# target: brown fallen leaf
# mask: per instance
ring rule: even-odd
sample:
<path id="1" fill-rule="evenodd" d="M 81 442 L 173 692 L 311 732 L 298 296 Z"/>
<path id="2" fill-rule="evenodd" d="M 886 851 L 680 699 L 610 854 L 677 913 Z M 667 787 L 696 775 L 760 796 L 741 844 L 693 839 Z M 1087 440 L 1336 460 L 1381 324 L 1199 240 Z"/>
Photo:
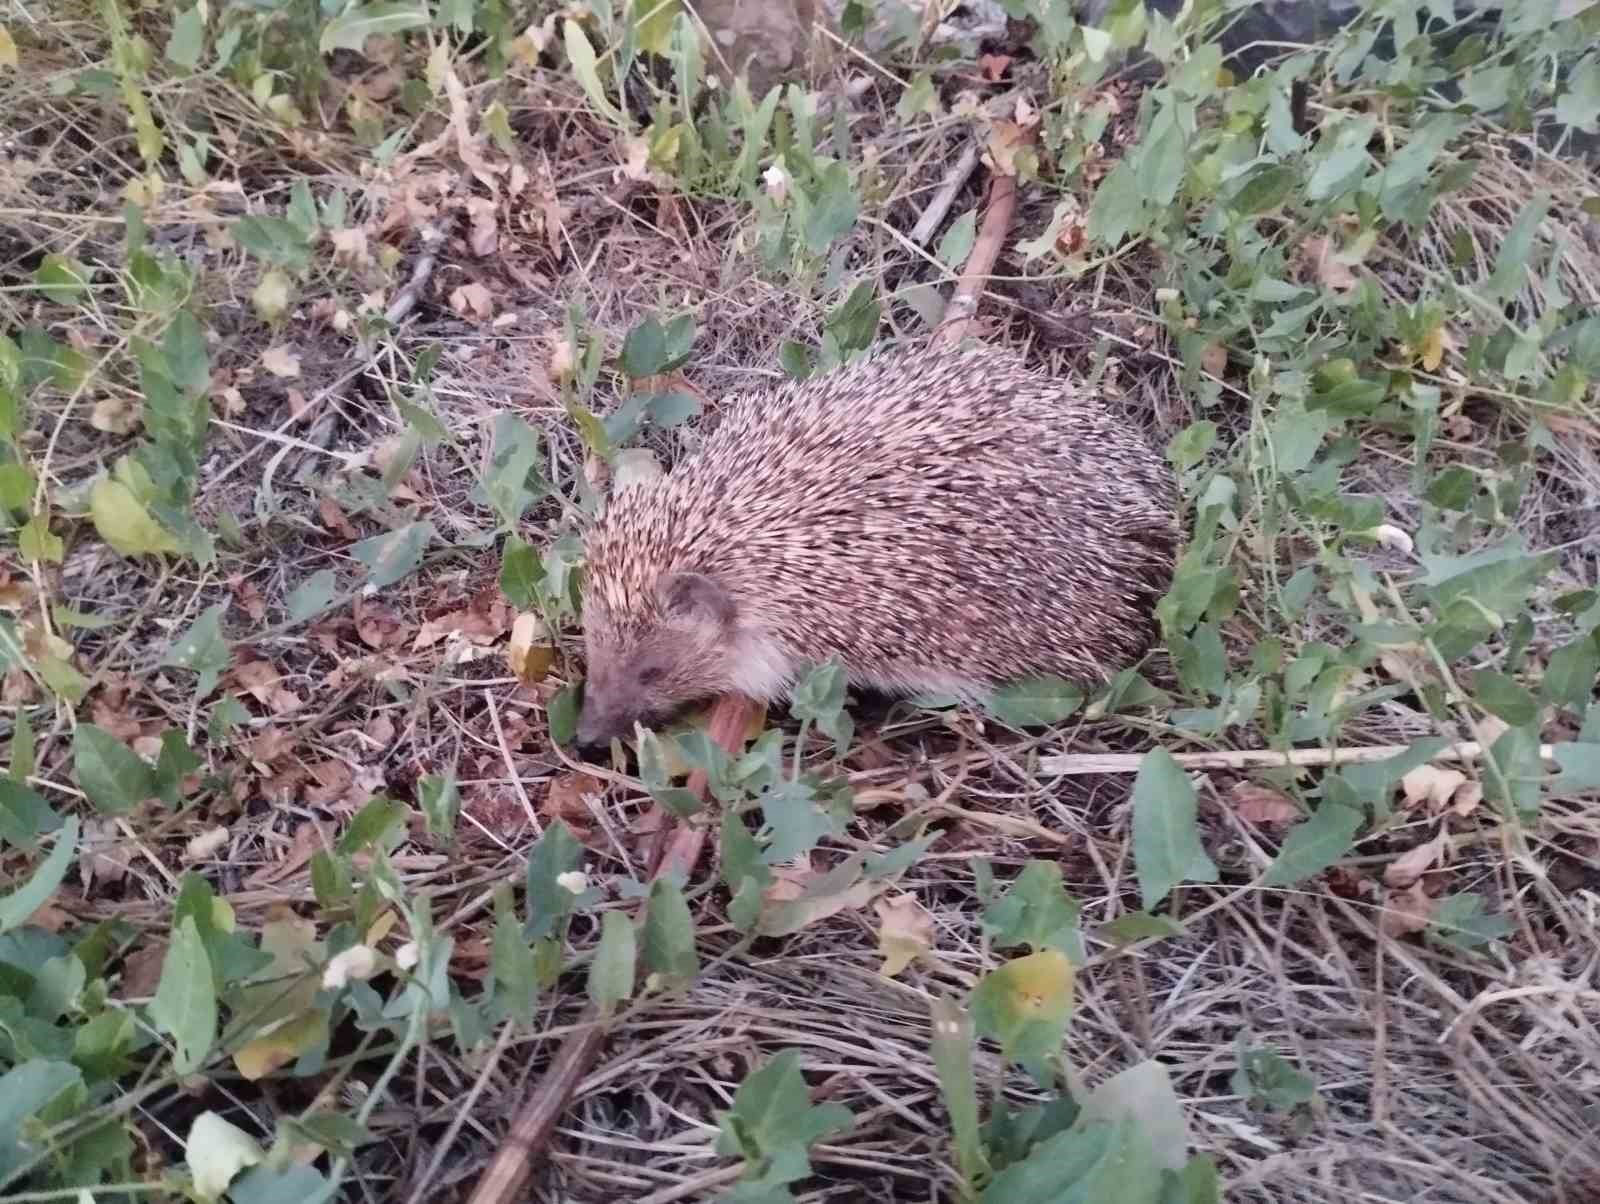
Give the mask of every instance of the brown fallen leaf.
<path id="1" fill-rule="evenodd" d="M 506 651 L 507 662 L 512 672 L 523 684 L 531 685 L 545 679 L 554 663 L 555 647 L 544 641 L 548 633 L 540 616 L 528 613 L 518 615 L 512 626 L 511 637 Z"/>
<path id="2" fill-rule="evenodd" d="M 915 960 L 931 953 L 934 927 L 932 915 L 911 894 L 901 894 L 891 898 L 880 898 L 873 903 L 880 922 L 878 937 L 880 954 L 884 960 L 879 972 L 888 977 L 896 976 Z"/>
<path id="3" fill-rule="evenodd" d="M 1442 862 L 1448 847 L 1447 833 L 1440 832 L 1436 837 L 1409 850 L 1387 866 L 1384 872 L 1384 881 L 1387 886 L 1397 889 L 1404 888 L 1416 882 L 1437 863 Z"/>
<path id="4" fill-rule="evenodd" d="M 142 407 L 136 398 L 118 395 L 106 397 L 97 400 L 91 412 L 90 423 L 96 430 L 119 435 L 128 434 L 139 426 L 142 416 Z"/>
<path id="5" fill-rule="evenodd" d="M 495 314 L 495 305 L 492 293 L 482 283 L 472 282 L 457 287 L 450 295 L 449 302 L 452 309 L 459 315 L 465 318 L 487 319 Z"/>
<path id="6" fill-rule="evenodd" d="M 339 504 L 329 495 L 323 494 L 318 503 L 319 514 L 325 527 L 330 531 L 352 541 L 358 539 L 358 534 Z"/>
<path id="7" fill-rule="evenodd" d="M 1402 890 L 1392 890 L 1386 895 L 1379 921 L 1380 932 L 1391 937 L 1397 937 L 1422 931 L 1427 928 L 1439 904 L 1439 900 L 1429 895 L 1421 880 Z"/>
<path id="8" fill-rule="evenodd" d="M 394 610 L 380 603 L 358 596 L 353 602 L 352 608 L 357 634 L 362 642 L 375 649 L 389 648 L 404 642 L 409 631 Z"/>
<path id="9" fill-rule="evenodd" d="M 1302 818 L 1302 812 L 1293 799 L 1278 790 L 1247 781 L 1238 781 L 1229 789 L 1227 797 L 1237 816 L 1246 822 L 1271 826 L 1285 826 Z"/>
<path id="10" fill-rule="evenodd" d="M 1348 292 L 1357 286 L 1358 279 L 1350 267 L 1339 259 L 1337 250 L 1329 236 L 1316 236 L 1302 242 L 1300 252 L 1302 271 L 1333 291 L 1341 293 Z"/>
<path id="11" fill-rule="evenodd" d="M 1012 61 L 1012 56 L 1001 54 L 987 53 L 979 56 L 977 63 L 985 79 L 991 82 L 998 82 L 1004 74 Z"/>
<path id="12" fill-rule="evenodd" d="M 1202 370 L 1212 376 L 1220 379 L 1225 371 L 1228 361 L 1228 354 L 1227 349 L 1221 342 L 1214 342 L 1207 345 L 1203 350 L 1200 358 Z"/>
<path id="13" fill-rule="evenodd" d="M 305 791 L 306 801 L 317 806 L 326 806 L 345 798 L 355 780 L 355 769 L 345 761 L 335 759 L 324 761 L 309 768 L 310 780 Z"/>
<path id="14" fill-rule="evenodd" d="M 239 574 L 229 577 L 228 583 L 237 601 L 251 619 L 258 622 L 265 618 L 267 609 L 265 601 L 258 588 L 253 582 Z"/>
<path id="15" fill-rule="evenodd" d="M 262 354 L 261 364 L 272 375 L 281 379 L 295 379 L 300 376 L 301 368 L 299 357 L 293 348 L 287 345 L 279 345 L 270 348 Z"/>
<path id="16" fill-rule="evenodd" d="M 251 660 L 235 666 L 230 675 L 235 683 L 276 715 L 282 715 L 299 708 L 302 704 L 302 698 L 284 686 L 281 675 L 275 667 L 262 660 Z"/>
<path id="17" fill-rule="evenodd" d="M 96 879 L 106 885 L 119 883 L 125 878 L 135 853 L 135 845 L 125 838 L 113 818 L 92 818 L 84 820 L 78 853 L 78 867 L 83 889 L 87 895 Z"/>

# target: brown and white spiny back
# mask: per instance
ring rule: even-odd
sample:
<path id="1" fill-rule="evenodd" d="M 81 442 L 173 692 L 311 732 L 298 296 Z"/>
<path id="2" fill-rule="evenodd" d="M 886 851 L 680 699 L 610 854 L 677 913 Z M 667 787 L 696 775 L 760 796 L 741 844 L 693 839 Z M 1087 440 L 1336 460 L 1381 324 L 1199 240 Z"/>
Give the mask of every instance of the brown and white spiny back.
<path id="1" fill-rule="evenodd" d="M 854 683 L 893 692 L 935 691 L 971 697 L 1022 677 L 1050 673 L 1092 683 L 1145 653 L 1154 635 L 1153 607 L 1170 582 L 1179 537 L 1172 475 L 1158 454 L 1098 402 L 998 351 L 932 348 L 869 359 L 823 377 L 732 400 L 696 454 L 666 475 L 616 491 L 588 536 L 584 623 L 589 666 L 580 735 L 600 740 L 697 698 L 733 689 L 762 699 L 781 697 L 804 665 L 839 656 Z"/>

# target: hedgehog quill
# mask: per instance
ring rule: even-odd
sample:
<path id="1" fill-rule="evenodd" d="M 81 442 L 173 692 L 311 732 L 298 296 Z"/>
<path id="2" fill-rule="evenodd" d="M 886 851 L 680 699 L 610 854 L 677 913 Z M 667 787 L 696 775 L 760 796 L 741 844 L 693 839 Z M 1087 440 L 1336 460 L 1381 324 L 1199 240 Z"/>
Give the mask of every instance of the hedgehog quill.
<path id="1" fill-rule="evenodd" d="M 1144 655 L 1156 638 L 1155 605 L 1170 585 L 1180 539 L 1175 480 L 1164 460 L 1095 398 L 996 349 L 933 348 L 872 357 L 826 375 L 733 399 L 697 451 L 669 473 L 616 490 L 587 534 L 583 620 L 587 673 L 577 739 L 591 746 L 669 718 L 687 704 L 730 691 L 765 701 L 782 699 L 807 667 L 837 657 L 853 685 L 892 694 L 930 692 L 975 700 L 1012 681 L 1048 674 L 1094 685 Z"/>

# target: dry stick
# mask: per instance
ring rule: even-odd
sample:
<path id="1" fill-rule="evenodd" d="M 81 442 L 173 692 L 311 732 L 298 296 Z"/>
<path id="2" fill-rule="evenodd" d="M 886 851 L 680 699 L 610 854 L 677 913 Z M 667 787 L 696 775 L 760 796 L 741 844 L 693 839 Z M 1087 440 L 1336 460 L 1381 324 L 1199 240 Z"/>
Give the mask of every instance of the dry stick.
<path id="1" fill-rule="evenodd" d="M 1190 770 L 1301 767 L 1319 767 L 1380 761 L 1408 752 L 1411 745 L 1382 745 L 1334 749 L 1252 750 L 1173 754 L 1173 759 L 1182 767 Z M 1044 756 L 1039 759 L 1039 771 L 1045 775 L 1066 776 L 1093 774 L 1137 773 L 1146 754 L 1115 754 L 1085 753 Z M 1481 758 L 1485 750 L 1478 741 L 1464 741 L 1445 747 L 1431 761 L 1471 762 Z M 1547 762 L 1554 760 L 1553 745 L 1540 745 L 1540 757 Z"/>
<path id="2" fill-rule="evenodd" d="M 473 1191 L 468 1204 L 504 1204 L 524 1198 L 523 1188 L 577 1086 L 591 1067 L 609 1028 L 593 1003 L 587 1005 L 576 1029 L 568 1035 L 541 1079 L 531 1088 L 501 1148 Z M 693 825 L 675 833 L 672 827 L 664 827 L 652 853 L 651 877 L 675 871 L 687 874 L 697 861 L 705 839 L 705 828 Z M 756 705 L 742 696 L 729 694 L 718 699 L 709 721 L 709 736 L 731 755 L 737 755 Z M 690 775 L 688 788 L 704 801 L 709 792 L 706 773 L 699 769 Z"/>
<path id="3" fill-rule="evenodd" d="M 997 174 L 991 176 L 983 225 L 949 302 L 943 319 L 931 341 L 953 346 L 965 336 L 975 314 L 985 281 L 991 274 L 1015 208 L 1017 187 L 1015 176 Z"/>
<path id="4" fill-rule="evenodd" d="M 979 153 L 976 139 L 968 144 L 957 161 L 948 173 L 940 188 L 908 236 L 911 242 L 919 246 L 925 245 L 931 238 L 948 213 L 957 195 L 977 166 Z"/>

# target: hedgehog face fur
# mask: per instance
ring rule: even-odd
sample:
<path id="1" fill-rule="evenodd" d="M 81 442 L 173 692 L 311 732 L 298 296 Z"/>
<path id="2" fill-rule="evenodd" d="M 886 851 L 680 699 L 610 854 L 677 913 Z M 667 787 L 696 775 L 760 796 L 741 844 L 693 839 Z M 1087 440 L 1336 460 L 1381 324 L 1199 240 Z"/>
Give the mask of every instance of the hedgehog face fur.
<path id="1" fill-rule="evenodd" d="M 616 489 L 587 535 L 584 610 L 588 670 L 578 736 L 591 745 L 668 717 L 684 704 L 729 691 L 766 701 L 785 696 L 804 666 L 838 657 L 852 684 L 894 693 L 931 692 L 973 698 L 1020 678 L 1050 673 L 1093 685 L 1144 654 L 1155 637 L 1154 607 L 1170 584 L 1179 541 L 1175 482 L 1167 465 L 1140 437 L 1091 398 L 997 350 L 928 349 L 867 359 L 825 376 L 730 400 L 698 451 L 664 476 Z"/>

